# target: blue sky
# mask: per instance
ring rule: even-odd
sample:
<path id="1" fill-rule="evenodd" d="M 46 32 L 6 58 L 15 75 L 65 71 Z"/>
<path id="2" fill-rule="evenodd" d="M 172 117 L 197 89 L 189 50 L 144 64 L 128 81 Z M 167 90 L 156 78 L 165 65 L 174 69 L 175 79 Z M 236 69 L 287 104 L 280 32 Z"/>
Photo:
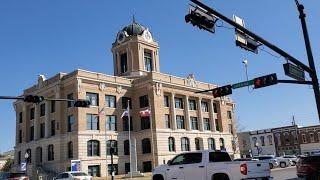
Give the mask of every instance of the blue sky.
<path id="1" fill-rule="evenodd" d="M 283 58 L 278 58 L 261 51 L 257 55 L 243 50 L 235 46 L 234 37 L 234 30 L 226 28 L 217 28 L 215 35 L 200 30 L 184 22 L 184 17 L 187 12 L 188 1 L 151 1 L 143 0 L 135 1 L 127 0 L 121 1 L 89 0 L 30 0 L 26 1 L 18 0 L 1 0 L 0 5 L 0 60 L 1 64 L 0 79 L 1 86 L 0 95 L 20 95 L 24 89 L 36 83 L 38 74 L 43 74 L 48 77 L 52 76 L 59 72 L 70 72 L 78 68 L 109 74 L 113 74 L 112 55 L 110 49 L 118 31 L 124 26 L 131 23 L 133 13 L 138 22 L 149 28 L 160 45 L 160 68 L 161 72 L 184 77 L 193 72 L 197 80 L 222 85 L 239 82 L 245 80 L 245 69 L 242 63 L 244 58 L 249 59 L 249 78 L 273 73 L 277 73 L 279 79 L 291 79 L 285 76 L 281 65 L 285 62 Z M 313 91 L 311 87 L 303 85 L 279 85 L 250 91 L 246 88 L 235 90 L 232 97 L 236 103 L 236 116 L 243 129 L 250 130 L 291 124 L 291 115 L 295 115 L 297 123 L 301 125 L 318 124 Z M 303 62 L 307 63 L 304 43 L 297 10 L 293 0 L 278 0 L 260 1 L 206 0 L 205 3 L 231 18 L 234 13 L 243 18 L 248 28 L 282 48 Z M 0 100 L 0 152 L 14 148 L 15 124 L 15 113 L 11 101 Z M 307 21 L 317 69 L 319 73 L 320 54 L 317 50 L 320 46 L 320 1 L 303 1 L 307 17 Z"/>

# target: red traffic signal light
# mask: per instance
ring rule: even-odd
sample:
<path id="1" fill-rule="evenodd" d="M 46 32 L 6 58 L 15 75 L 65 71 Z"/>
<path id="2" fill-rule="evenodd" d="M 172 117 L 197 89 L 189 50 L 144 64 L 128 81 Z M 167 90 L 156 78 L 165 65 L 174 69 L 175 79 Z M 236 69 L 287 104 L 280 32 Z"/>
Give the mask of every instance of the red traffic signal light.
<path id="1" fill-rule="evenodd" d="M 265 76 L 259 77 L 254 79 L 254 88 L 256 89 L 272 85 L 277 84 L 278 80 L 277 82 L 277 78 L 276 73 L 272 73 L 274 74 L 270 74 Z"/>
<path id="2" fill-rule="evenodd" d="M 74 107 L 87 107 L 85 108 L 90 107 L 91 104 L 89 100 L 76 100 L 74 103 Z"/>
<path id="3" fill-rule="evenodd" d="M 228 95 L 232 94 L 232 85 L 228 85 L 220 87 L 213 89 L 213 90 L 212 92 L 214 97 L 219 97 Z"/>
<path id="4" fill-rule="evenodd" d="M 35 103 L 39 103 L 43 101 L 44 101 L 44 97 L 42 96 L 32 95 L 29 95 L 25 96 L 23 100 L 25 101 L 23 102 Z"/>

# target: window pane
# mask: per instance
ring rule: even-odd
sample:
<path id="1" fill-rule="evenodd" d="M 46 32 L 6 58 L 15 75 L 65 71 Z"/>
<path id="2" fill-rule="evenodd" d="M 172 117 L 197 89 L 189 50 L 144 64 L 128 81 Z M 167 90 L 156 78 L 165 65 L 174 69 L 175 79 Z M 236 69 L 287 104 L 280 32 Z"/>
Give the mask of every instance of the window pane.
<path id="1" fill-rule="evenodd" d="M 86 99 L 90 101 L 90 105 L 93 106 L 98 106 L 99 105 L 98 100 L 98 94 L 96 93 L 86 93 Z"/>
<path id="2" fill-rule="evenodd" d="M 116 97 L 111 95 L 106 95 L 105 98 L 105 106 L 112 108 L 116 108 Z"/>

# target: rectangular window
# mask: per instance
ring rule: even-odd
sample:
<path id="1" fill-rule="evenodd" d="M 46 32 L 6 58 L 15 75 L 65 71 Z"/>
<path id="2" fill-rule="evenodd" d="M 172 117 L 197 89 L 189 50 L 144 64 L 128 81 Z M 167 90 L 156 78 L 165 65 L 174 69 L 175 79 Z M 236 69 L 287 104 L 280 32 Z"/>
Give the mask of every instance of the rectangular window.
<path id="1" fill-rule="evenodd" d="M 94 114 L 87 114 L 87 130 L 99 130 L 99 116 Z"/>
<path id="2" fill-rule="evenodd" d="M 74 131 L 75 129 L 75 117 L 73 115 L 69 115 L 68 118 L 68 122 L 67 129 L 68 127 L 67 131 L 70 132 Z"/>
<path id="3" fill-rule="evenodd" d="M 123 119 L 123 131 L 128 131 L 129 129 L 129 123 L 128 116 L 124 116 L 122 119 Z M 133 130 L 132 117 L 130 117 L 130 131 L 132 131 Z"/>
<path id="4" fill-rule="evenodd" d="M 227 115 L 228 119 L 232 119 L 232 112 L 231 111 L 227 111 Z"/>
<path id="5" fill-rule="evenodd" d="M 175 98 L 175 108 L 182 109 L 183 109 L 183 102 L 182 98 Z"/>
<path id="6" fill-rule="evenodd" d="M 148 117 L 141 117 L 141 130 L 148 129 L 150 129 L 150 118 Z"/>
<path id="7" fill-rule="evenodd" d="M 169 114 L 165 114 L 165 128 L 170 128 L 171 127 L 170 124 L 170 115 Z"/>
<path id="8" fill-rule="evenodd" d="M 131 110 L 132 108 L 132 103 L 131 98 L 127 97 L 122 97 L 122 109 L 127 109 L 128 102 L 129 100 L 129 104 Z"/>
<path id="9" fill-rule="evenodd" d="M 40 138 L 44 138 L 45 134 L 45 123 L 41 123 L 40 126 Z"/>
<path id="10" fill-rule="evenodd" d="M 177 115 L 176 117 L 177 129 L 185 129 L 184 120 L 184 116 Z"/>
<path id="11" fill-rule="evenodd" d="M 40 105 L 40 117 L 43 116 L 45 116 L 45 110 L 46 106 L 45 108 L 45 103 L 44 103 Z"/>
<path id="12" fill-rule="evenodd" d="M 123 73 L 127 72 L 127 53 L 123 53 L 122 55 L 121 53 L 120 61 L 120 65 L 121 73 Z"/>
<path id="13" fill-rule="evenodd" d="M 55 134 L 55 120 L 52 120 L 51 123 L 51 136 L 54 136 Z"/>
<path id="14" fill-rule="evenodd" d="M 210 126 L 210 122 L 209 118 L 203 118 L 204 128 L 204 130 L 210 131 L 211 130 Z"/>
<path id="15" fill-rule="evenodd" d="M 34 126 L 32 126 L 30 127 L 29 140 L 32 141 L 34 140 Z"/>
<path id="16" fill-rule="evenodd" d="M 19 130 L 18 141 L 20 143 L 22 143 L 22 130 Z"/>
<path id="17" fill-rule="evenodd" d="M 106 107 L 115 108 L 116 108 L 116 96 L 108 95 L 106 95 L 105 98 L 105 103 Z"/>
<path id="18" fill-rule="evenodd" d="M 115 175 L 118 175 L 118 164 L 113 164 L 113 170 Z M 108 174 L 111 175 L 112 173 L 112 168 L 111 170 L 112 165 L 110 164 L 108 164 Z"/>
<path id="19" fill-rule="evenodd" d="M 56 105 L 55 101 L 51 101 L 51 113 L 54 113 L 55 111 L 55 103 Z"/>
<path id="20" fill-rule="evenodd" d="M 18 115 L 19 121 L 19 123 L 22 123 L 23 119 L 23 113 L 21 112 L 19 112 L 19 117 Z"/>
<path id="21" fill-rule="evenodd" d="M 139 99 L 140 104 L 140 108 L 148 107 L 149 106 L 148 97 L 147 95 L 143 95 L 145 96 L 140 96 Z"/>
<path id="22" fill-rule="evenodd" d="M 130 172 L 130 163 L 125 163 L 125 173 L 128 174 L 126 173 Z"/>
<path id="23" fill-rule="evenodd" d="M 202 112 L 208 112 L 208 103 L 207 102 L 201 101 L 201 106 Z"/>
<path id="24" fill-rule="evenodd" d="M 106 117 L 106 121 L 107 125 L 106 123 L 107 130 L 112 131 L 116 131 L 117 129 L 116 116 L 112 115 L 107 115 Z"/>
<path id="25" fill-rule="evenodd" d="M 194 130 L 198 130 L 198 124 L 197 117 L 190 117 L 191 123 L 191 129 Z"/>
<path id="26" fill-rule="evenodd" d="M 213 103 L 213 107 L 214 113 L 217 113 L 218 112 L 217 108 L 217 104 L 215 103 Z"/>
<path id="27" fill-rule="evenodd" d="M 169 107 L 170 106 L 169 97 L 165 95 L 164 96 L 164 107 Z"/>
<path id="28" fill-rule="evenodd" d="M 86 93 L 86 99 L 90 101 L 90 105 L 93 106 L 99 106 L 99 95 L 96 93 Z"/>
<path id="29" fill-rule="evenodd" d="M 30 120 L 33 120 L 35 116 L 35 108 L 31 108 L 30 111 Z"/>
<path id="30" fill-rule="evenodd" d="M 196 110 L 196 101 L 194 100 L 189 100 L 189 110 Z"/>
<path id="31" fill-rule="evenodd" d="M 233 134 L 233 129 L 232 124 L 228 124 L 228 127 L 229 133 Z"/>
<path id="32" fill-rule="evenodd" d="M 18 154 L 18 165 L 22 164 L 21 163 L 21 151 L 19 151 Z"/>
<path id="33" fill-rule="evenodd" d="M 308 134 L 310 135 L 310 139 L 311 143 L 315 142 L 314 134 L 312 133 Z"/>
<path id="34" fill-rule="evenodd" d="M 68 109 L 69 107 L 73 107 L 73 102 L 72 101 L 68 101 L 67 104 Z M 67 99 L 73 100 L 74 98 L 73 99 L 73 94 L 72 93 L 67 95 Z"/>
<path id="35" fill-rule="evenodd" d="M 146 52 L 145 50 L 144 55 L 144 67 L 145 71 L 152 71 L 152 54 L 150 52 Z"/>
<path id="36" fill-rule="evenodd" d="M 88 175 L 95 177 L 100 177 L 100 166 L 98 165 L 94 165 L 92 166 L 88 166 Z"/>
<path id="37" fill-rule="evenodd" d="M 302 139 L 303 143 L 307 143 L 306 135 L 304 134 L 302 134 Z"/>
<path id="38" fill-rule="evenodd" d="M 215 121 L 216 131 L 220 131 L 220 128 L 218 119 L 215 119 Z"/>

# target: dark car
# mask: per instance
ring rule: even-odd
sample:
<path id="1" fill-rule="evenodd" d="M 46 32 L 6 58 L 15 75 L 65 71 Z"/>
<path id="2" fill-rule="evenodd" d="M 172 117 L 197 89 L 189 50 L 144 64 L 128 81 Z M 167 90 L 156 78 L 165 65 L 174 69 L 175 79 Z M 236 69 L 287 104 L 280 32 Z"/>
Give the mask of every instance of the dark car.
<path id="1" fill-rule="evenodd" d="M 10 177 L 9 175 L 8 180 L 29 180 L 29 177 L 24 173 L 10 173 Z"/>
<path id="2" fill-rule="evenodd" d="M 301 178 L 313 179 L 317 179 L 320 178 L 320 154 L 316 154 L 314 155 L 304 156 L 300 156 L 298 160 L 296 165 L 297 169 L 297 176 Z"/>

